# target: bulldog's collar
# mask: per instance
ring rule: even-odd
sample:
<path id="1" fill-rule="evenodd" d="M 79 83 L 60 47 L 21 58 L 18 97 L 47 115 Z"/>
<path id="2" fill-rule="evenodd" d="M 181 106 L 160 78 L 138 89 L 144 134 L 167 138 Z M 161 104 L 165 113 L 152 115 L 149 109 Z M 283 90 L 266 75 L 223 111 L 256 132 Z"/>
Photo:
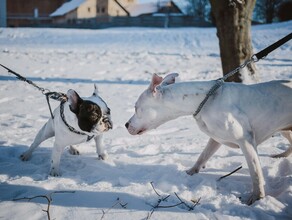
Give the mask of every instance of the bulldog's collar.
<path id="1" fill-rule="evenodd" d="M 86 135 L 87 137 L 87 141 L 90 141 L 95 135 L 90 136 L 83 132 L 77 130 L 73 127 L 69 125 L 65 118 L 64 111 L 64 105 L 65 101 L 62 101 L 60 105 L 60 115 L 62 119 L 62 120 L 66 126 L 67 126 L 70 131 L 76 134 L 82 135 Z"/>

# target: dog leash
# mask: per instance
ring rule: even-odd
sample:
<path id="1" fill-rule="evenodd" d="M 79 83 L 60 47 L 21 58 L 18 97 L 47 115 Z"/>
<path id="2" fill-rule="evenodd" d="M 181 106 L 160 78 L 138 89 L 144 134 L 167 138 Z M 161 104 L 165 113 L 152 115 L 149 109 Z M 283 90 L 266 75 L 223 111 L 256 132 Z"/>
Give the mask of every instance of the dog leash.
<path id="1" fill-rule="evenodd" d="M 66 94 L 59 92 L 52 92 L 49 90 L 41 87 L 36 84 L 30 80 L 24 77 L 12 70 L 5 66 L 1 64 L 0 65 L 8 71 L 8 73 L 11 73 L 15 75 L 17 79 L 21 80 L 22 81 L 26 82 L 36 88 L 40 91 L 42 92 L 42 94 L 46 96 L 47 103 L 49 108 L 52 119 L 54 119 L 54 116 L 52 112 L 51 106 L 49 100 L 50 98 L 59 101 L 67 101 L 67 97 Z"/>
<path id="2" fill-rule="evenodd" d="M 251 56 L 251 58 L 247 60 L 242 64 L 238 67 L 226 74 L 222 77 L 216 80 L 215 83 L 208 92 L 203 100 L 199 105 L 193 116 L 195 119 L 196 117 L 202 109 L 205 104 L 208 100 L 217 90 L 217 89 L 221 87 L 226 80 L 227 79 L 235 74 L 240 70 L 244 68 L 251 63 L 253 63 L 257 62 L 262 59 L 263 59 L 270 53 L 284 44 L 289 41 L 292 37 L 292 33 L 291 33 L 286 36 L 269 46 L 257 53 Z"/>

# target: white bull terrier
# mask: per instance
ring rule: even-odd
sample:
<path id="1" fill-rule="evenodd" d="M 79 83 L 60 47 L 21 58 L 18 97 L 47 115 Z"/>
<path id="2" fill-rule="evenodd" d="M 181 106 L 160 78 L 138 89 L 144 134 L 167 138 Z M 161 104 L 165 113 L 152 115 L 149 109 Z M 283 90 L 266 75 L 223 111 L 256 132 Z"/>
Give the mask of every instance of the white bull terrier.
<path id="1" fill-rule="evenodd" d="M 232 147 L 240 148 L 245 156 L 253 184 L 253 192 L 247 204 L 251 204 L 265 195 L 263 174 L 257 152 L 257 146 L 270 137 L 276 132 L 279 131 L 289 140 L 290 146 L 285 152 L 273 157 L 286 157 L 292 153 L 292 85 L 292 81 L 272 81 L 270 82 L 253 85 L 247 85 L 235 83 L 223 83 L 221 87 L 212 95 L 195 118 L 200 129 L 210 137 L 206 147 L 199 157 L 194 166 L 186 172 L 190 175 L 197 173 L 204 167 L 207 161 L 219 148 L 223 144 Z M 154 73 L 149 88 L 144 91 L 137 100 L 135 107 L 135 113 L 126 124 L 129 133 L 133 135 L 142 134 L 148 130 L 157 128 L 160 125 L 168 121 L 184 115 L 193 115 L 204 98 L 216 81 L 175 83 L 175 78 L 179 74 L 169 74 L 164 79 Z"/>
<path id="2" fill-rule="evenodd" d="M 106 154 L 103 148 L 102 133 L 112 128 L 112 123 L 110 114 L 110 110 L 107 105 L 98 94 L 97 85 L 92 96 L 83 99 L 73 90 L 68 90 L 67 95 L 68 101 L 62 103 L 53 111 L 54 119 L 50 118 L 46 124 L 39 131 L 29 149 L 19 157 L 24 161 L 30 159 L 32 153 L 42 142 L 51 137 L 55 136 L 54 146 L 52 151 L 50 175 L 55 176 L 60 176 L 59 167 L 61 155 L 66 146 L 70 146 L 70 152 L 73 154 L 79 154 L 78 150 L 71 145 L 79 144 L 88 141 L 92 138 L 94 138 L 96 145 L 96 151 L 99 156 L 99 159 L 105 159 Z"/>

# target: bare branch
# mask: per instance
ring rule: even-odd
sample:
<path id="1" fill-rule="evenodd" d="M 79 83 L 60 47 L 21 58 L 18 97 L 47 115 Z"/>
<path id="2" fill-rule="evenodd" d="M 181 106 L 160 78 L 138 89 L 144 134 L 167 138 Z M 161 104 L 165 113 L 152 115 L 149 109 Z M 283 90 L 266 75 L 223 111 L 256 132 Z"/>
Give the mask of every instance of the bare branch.
<path id="1" fill-rule="evenodd" d="M 160 206 L 160 203 L 167 200 L 168 197 L 169 199 L 170 195 L 162 196 L 157 192 L 154 186 L 153 182 L 150 182 L 151 185 L 154 191 L 157 195 L 159 198 L 156 204 L 157 205 L 152 206 L 152 208 L 148 214 L 146 219 L 149 220 L 152 215 L 157 208 L 161 208 L 164 206 Z"/>
<path id="2" fill-rule="evenodd" d="M 150 182 L 150 183 L 152 187 L 156 194 L 160 197 L 161 196 L 155 189 L 153 183 L 153 181 Z"/>
<path id="3" fill-rule="evenodd" d="M 223 180 L 222 179 L 227 177 L 231 175 L 236 172 L 242 168 L 242 166 L 241 166 L 237 168 L 231 172 L 225 175 L 220 177 L 217 181 Z"/>
<path id="4" fill-rule="evenodd" d="M 196 202 L 195 200 L 191 200 L 194 204 L 195 202 L 195 204 L 191 206 L 191 205 L 188 204 L 179 197 L 177 193 L 174 192 L 174 193 L 176 196 L 181 202 L 181 204 L 184 204 L 189 210 L 190 211 L 194 209 L 194 207 L 195 207 L 200 203 L 198 202 L 202 199 L 200 197 Z"/>
<path id="5" fill-rule="evenodd" d="M 109 208 L 105 211 L 103 209 L 102 212 L 103 213 L 101 217 L 101 220 L 104 218 L 105 214 L 106 214 L 112 209 L 119 204 L 122 208 L 126 209 L 126 207 L 128 203 L 123 204 L 120 199 L 119 197 L 118 197 L 116 202 Z"/>
<path id="6" fill-rule="evenodd" d="M 24 200 L 30 201 L 37 198 L 44 198 L 46 199 L 48 203 L 47 208 L 46 210 L 42 209 L 44 210 L 41 210 L 47 213 L 47 216 L 48 220 L 52 219 L 50 217 L 50 207 L 52 200 L 51 196 L 53 195 L 51 194 L 62 193 L 75 193 L 75 191 L 54 191 L 52 192 L 47 195 L 40 195 L 32 197 L 25 197 L 21 198 L 13 199 L 13 201 L 17 201 Z"/>
<path id="7" fill-rule="evenodd" d="M 179 203 L 174 205 L 162 206 L 157 206 L 157 208 L 172 208 L 180 205 L 184 203 L 182 202 Z"/>
<path id="8" fill-rule="evenodd" d="M 154 186 L 153 182 L 150 183 L 154 191 L 157 195 L 159 198 L 156 204 L 157 205 L 153 205 L 152 208 L 148 214 L 146 220 L 150 219 L 155 210 L 159 208 L 171 208 L 176 207 L 183 204 L 184 205 L 189 209 L 189 211 L 193 210 L 195 206 L 197 206 L 198 205 L 201 198 L 195 201 L 196 200 L 190 200 L 195 204 L 193 205 L 189 205 L 178 196 L 177 193 L 174 193 L 179 200 L 180 202 L 176 204 L 172 205 L 160 205 L 161 203 L 162 202 L 167 200 L 170 196 L 171 195 L 162 196 L 158 193 Z"/>

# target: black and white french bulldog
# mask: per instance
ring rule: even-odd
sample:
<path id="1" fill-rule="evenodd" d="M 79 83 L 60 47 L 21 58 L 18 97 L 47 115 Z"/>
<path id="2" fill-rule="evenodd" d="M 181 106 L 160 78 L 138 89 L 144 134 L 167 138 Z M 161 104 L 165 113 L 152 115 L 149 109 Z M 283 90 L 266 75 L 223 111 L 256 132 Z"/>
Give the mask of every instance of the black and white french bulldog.
<path id="1" fill-rule="evenodd" d="M 50 175 L 55 176 L 60 176 L 59 167 L 61 155 L 66 146 L 70 146 L 70 152 L 73 154 L 80 154 L 72 145 L 79 144 L 88 141 L 92 138 L 94 138 L 96 145 L 96 151 L 100 159 L 104 160 L 106 158 L 106 154 L 103 148 L 102 134 L 112 128 L 112 124 L 110 110 L 102 98 L 98 96 L 98 90 L 96 84 L 94 87 L 94 92 L 92 96 L 86 98 L 82 98 L 72 89 L 68 90 L 67 95 L 68 100 L 61 103 L 53 112 L 54 118 L 50 118 L 46 124 L 39 131 L 29 149 L 19 157 L 24 161 L 29 160 L 33 152 L 42 142 L 51 137 L 55 136 L 55 140 L 52 152 Z"/>

